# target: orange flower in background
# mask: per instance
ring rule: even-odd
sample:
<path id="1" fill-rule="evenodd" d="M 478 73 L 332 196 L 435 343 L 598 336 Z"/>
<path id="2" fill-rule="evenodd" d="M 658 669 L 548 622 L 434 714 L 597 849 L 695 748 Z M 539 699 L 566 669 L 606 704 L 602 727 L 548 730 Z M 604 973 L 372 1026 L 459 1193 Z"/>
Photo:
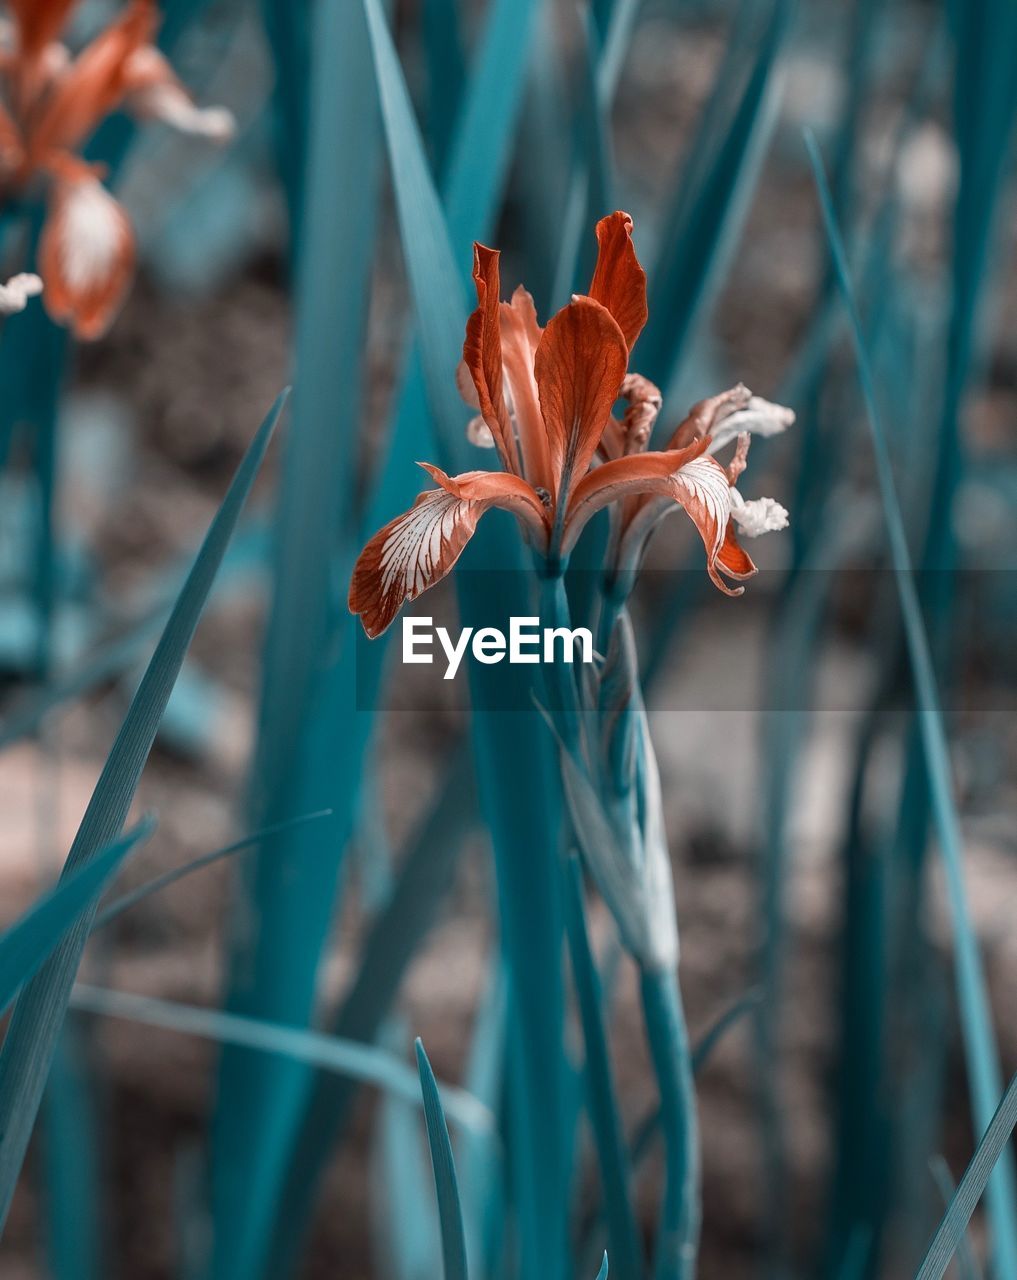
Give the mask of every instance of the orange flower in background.
<path id="1" fill-rule="evenodd" d="M 478 304 L 468 321 L 459 383 L 464 399 L 480 412 L 467 428 L 471 441 L 496 449 L 503 471 L 473 471 L 450 477 L 436 467 L 421 463 L 438 485 L 369 540 L 354 568 L 348 602 L 372 638 L 388 628 L 405 601 L 414 599 L 449 573 L 485 512 L 495 506 L 515 513 L 533 547 L 553 567 L 563 565 L 588 519 L 601 508 L 617 502 L 619 567 L 635 566 L 659 517 L 679 505 L 692 518 L 705 544 L 709 576 L 725 593 L 739 594 L 723 580 L 749 577 L 756 569 L 735 538 L 731 516 L 750 536 L 786 525 L 786 511 L 768 499 L 746 504 L 733 486 L 745 465 L 750 429 L 767 434 L 788 425 L 794 414 L 753 396 L 742 385 L 695 406 L 665 451 L 645 452 L 661 402 L 660 392 L 644 378 L 628 371 L 629 355 L 647 319 L 646 279 L 632 244 L 632 220 L 618 211 L 597 223 L 598 258 L 588 295 L 576 295 L 541 330 L 531 295 L 520 286 L 509 303 L 500 301 L 499 253 L 475 243 L 474 273 Z M 736 458 L 723 468 L 711 454 L 740 435 Z M 621 421 L 612 412 L 617 399 L 629 401 Z"/>
<path id="2" fill-rule="evenodd" d="M 29 196 L 38 184 L 47 192 L 48 212 L 38 251 L 39 269 L 45 283 L 44 303 L 53 320 L 69 325 L 79 337 L 92 340 L 104 334 L 121 307 L 133 277 L 136 253 L 134 232 L 126 213 L 103 185 L 101 167 L 89 164 L 77 154 L 102 121 L 115 110 L 126 110 L 138 118 L 160 120 L 183 131 L 222 141 L 233 135 L 232 115 L 220 108 L 198 109 L 154 43 L 160 16 L 153 0 L 131 0 L 119 16 L 74 57 L 60 40 L 77 0 L 10 0 L 13 20 L 0 27 L 0 199 Z"/>

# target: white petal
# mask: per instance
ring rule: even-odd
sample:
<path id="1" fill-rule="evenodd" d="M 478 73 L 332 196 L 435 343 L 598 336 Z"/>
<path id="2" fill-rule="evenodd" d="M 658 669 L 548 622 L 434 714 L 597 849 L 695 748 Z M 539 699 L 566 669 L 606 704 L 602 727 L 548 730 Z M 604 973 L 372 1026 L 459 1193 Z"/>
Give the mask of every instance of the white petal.
<path id="1" fill-rule="evenodd" d="M 477 447 L 486 448 L 495 448 L 495 443 L 493 435 L 489 427 L 481 415 L 477 415 L 468 422 L 466 431 L 469 442 Z"/>
<path id="2" fill-rule="evenodd" d="M 731 488 L 731 514 L 742 534 L 747 537 L 756 537 L 768 532 L 778 531 L 788 527 L 789 517 L 787 510 L 772 498 L 765 497 L 745 502 L 736 488 Z"/>
<path id="3" fill-rule="evenodd" d="M 183 133 L 208 139 L 217 142 L 228 142 L 236 132 L 235 118 L 228 109 L 215 106 L 201 108 L 195 105 L 184 91 L 172 83 L 155 84 L 132 95 L 131 106 L 138 114 L 158 120 Z"/>
<path id="4" fill-rule="evenodd" d="M 31 273 L 22 273 L 12 277 L 4 284 L 0 284 L 0 315 L 10 315 L 23 311 L 29 298 L 40 294 L 43 289 L 43 282 L 39 276 Z"/>
<path id="5" fill-rule="evenodd" d="M 708 453 L 712 455 L 724 448 L 737 434 L 744 433 L 767 437 L 783 433 L 795 422 L 795 413 L 791 408 L 770 402 L 759 396 L 752 396 L 746 407 L 731 414 L 720 422 L 714 432 Z"/>

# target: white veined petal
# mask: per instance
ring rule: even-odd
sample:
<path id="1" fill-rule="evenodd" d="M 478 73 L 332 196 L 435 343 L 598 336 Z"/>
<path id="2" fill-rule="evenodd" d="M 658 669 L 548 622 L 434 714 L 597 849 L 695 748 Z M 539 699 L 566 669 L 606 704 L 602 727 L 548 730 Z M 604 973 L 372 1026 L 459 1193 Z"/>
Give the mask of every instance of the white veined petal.
<path id="1" fill-rule="evenodd" d="M 698 503 L 713 526 L 712 534 L 713 543 L 707 547 L 709 560 L 715 557 L 723 544 L 731 509 L 731 494 L 726 475 L 714 460 L 704 454 L 683 466 L 672 478 L 672 483 L 685 494 L 678 498 L 685 505 L 690 501 Z"/>

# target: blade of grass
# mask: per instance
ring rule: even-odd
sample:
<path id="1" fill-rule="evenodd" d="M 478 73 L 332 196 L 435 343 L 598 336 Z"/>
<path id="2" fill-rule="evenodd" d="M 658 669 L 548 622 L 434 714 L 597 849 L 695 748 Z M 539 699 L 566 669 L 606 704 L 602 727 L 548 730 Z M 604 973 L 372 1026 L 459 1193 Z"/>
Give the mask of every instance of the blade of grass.
<path id="1" fill-rule="evenodd" d="M 368 296 L 376 236 L 380 169 L 375 118 L 364 106 L 371 99 L 372 79 L 363 17 L 356 3 L 329 3 L 314 8 L 311 88 L 293 83 L 293 92 L 310 93 L 310 138 L 294 133 L 289 146 L 307 154 L 307 191 L 292 232 L 298 237 L 295 358 L 297 377 L 276 517 L 272 596 L 264 653 L 257 742 L 249 789 L 252 823 L 273 824 L 303 812 L 331 808 L 328 830 L 305 826 L 280 834 L 260 852 L 245 881 L 247 902 L 239 909 L 259 921 L 257 930 L 240 931 L 231 966 L 228 1006 L 233 1011 L 306 1026 L 311 1018 L 320 959 L 341 891 L 345 855 L 357 808 L 364 751 L 373 728 L 373 714 L 357 709 L 361 671 L 352 654 L 354 627 L 345 610 L 342 562 L 352 546 Z M 214 1272 L 218 1280 L 255 1280 L 287 1153 L 308 1085 L 308 1072 L 296 1062 L 237 1053 L 227 1047 L 222 1055 L 213 1142 Z M 291 26 L 305 19 L 285 16 L 286 4 L 273 0 L 279 20 Z M 302 128 L 295 110 L 286 116 L 289 128 Z"/>
<path id="2" fill-rule="evenodd" d="M 622 1274 L 636 1280 L 645 1273 L 645 1261 L 631 1198 L 631 1174 L 621 1118 L 618 1109 L 603 1012 L 601 986 L 586 927 L 581 872 L 578 858 L 572 854 L 565 869 L 566 879 L 565 893 L 567 934 L 586 1051 L 584 1069 L 587 1085 L 589 1115 L 596 1141 L 611 1248 Z"/>
<path id="3" fill-rule="evenodd" d="M 447 1125 L 437 1084 L 421 1040 L 418 1037 L 415 1044 L 428 1138 L 438 1203 L 442 1242 L 443 1272 L 445 1280 L 468 1280 L 465 1236 L 455 1163 Z"/>
<path id="4" fill-rule="evenodd" d="M 962 1280 L 983 1280 L 967 1231 L 965 1226 L 957 1241 L 956 1250 L 958 1261 L 958 1270 Z M 947 1164 L 943 1157 L 936 1155 L 930 1161 L 930 1171 L 944 1202 L 945 1210 L 948 1210 L 956 1192 L 956 1187 Z"/>
<path id="5" fill-rule="evenodd" d="M 446 168 L 449 150 L 456 126 L 466 75 L 466 59 L 463 44 L 458 0 L 425 0 L 422 9 L 422 32 L 428 79 L 427 112 L 428 139 L 430 143 L 435 171 L 440 177 Z"/>
<path id="6" fill-rule="evenodd" d="M 75 872 L 120 835 L 174 682 L 199 619 L 217 569 L 266 450 L 285 398 L 281 396 L 256 434 L 211 525 L 104 766 L 67 858 L 64 874 Z M 17 999 L 0 1056 L 0 1224 L 5 1221 L 40 1101 L 73 981 L 94 915 L 94 908 L 86 911 Z"/>
<path id="7" fill-rule="evenodd" d="M 699 1163 L 699 1142 L 692 1060 L 677 973 L 672 970 L 652 971 L 641 972 L 641 992 L 649 1049 L 660 1094 L 662 1132 L 665 1138 L 665 1177 L 653 1266 L 654 1280 L 690 1280 L 695 1275 L 701 1217 Z"/>
<path id="8" fill-rule="evenodd" d="M 379 1100 L 377 1119 L 372 1136 L 372 1194 L 370 1203 L 375 1264 L 380 1273 L 393 1280 L 425 1280 L 433 1275 L 441 1246 L 437 1208 L 434 1204 L 429 1156 L 425 1154 L 426 1132 L 422 1132 L 418 1107 L 387 1094 Z M 394 1052 L 405 1052 L 409 1045 L 401 1017 L 392 1017 L 382 1033 L 382 1043 Z M 399 1223 L 399 1230 L 393 1230 L 393 1222 Z"/>
<path id="9" fill-rule="evenodd" d="M 154 819 L 145 819 L 124 836 L 96 854 L 91 860 L 64 877 L 0 934 L 0 1014 L 5 1011 L 20 987 L 34 975 L 60 942 L 79 915 L 98 900 L 106 886 L 128 856 L 150 837 L 155 827 Z"/>
<path id="10" fill-rule="evenodd" d="M 966 1229 L 974 1209 L 1005 1152 L 1017 1122 L 1017 1077 L 1015 1075 L 993 1116 L 951 1200 L 947 1211 L 931 1242 L 924 1260 L 915 1280 L 941 1280 Z"/>
<path id="11" fill-rule="evenodd" d="M 474 668 L 471 672 L 474 741 L 482 809 L 491 827 L 502 910 L 502 940 L 511 972 L 513 1029 L 510 1038 L 518 1151 L 512 1161 L 524 1271 L 557 1280 L 565 1261 L 569 1158 L 562 1133 L 564 1071 L 561 1040 L 565 1014 L 561 966 L 563 922 L 556 848 L 557 808 L 549 780 L 556 775 L 550 744 L 531 711 L 502 714 L 485 709 L 505 704 L 502 668 Z M 443 451 L 438 460 L 451 466 L 470 457 L 463 433 L 464 414 L 454 384 L 466 318 L 465 299 L 443 212 L 430 176 L 398 60 L 378 0 L 365 0 L 403 247 L 420 338 L 421 359 L 428 400 Z M 529 611 L 522 572 L 473 576 L 468 588 L 462 573 L 456 576 L 463 625 Z M 521 544 L 513 527 L 494 521 L 480 526 L 462 563 L 522 569 Z M 512 784 L 505 777 L 504 761 L 514 761 Z"/>
<path id="12" fill-rule="evenodd" d="M 305 180 L 308 174 L 308 123 L 310 111 L 308 86 L 311 62 L 312 7 L 287 0 L 262 0 L 261 10 L 273 57 L 275 80 L 273 91 L 274 127 L 277 164 L 286 195 L 291 227 L 291 250 L 298 250 L 300 242 L 295 230 L 303 226 L 305 195 Z M 313 168 L 310 172 L 312 183 L 315 176 Z"/>
<path id="13" fill-rule="evenodd" d="M 87 1069 L 88 1043 L 65 1023 L 58 1042 L 39 1116 L 42 1156 L 41 1198 L 46 1211 L 46 1252 L 51 1280 L 99 1280 L 103 1276 L 99 1203 L 99 1189 L 103 1184 L 103 1142 L 97 1126 L 97 1103 L 95 1083 Z"/>
<path id="14" fill-rule="evenodd" d="M 712 161 L 704 170 L 701 188 L 680 227 L 665 217 L 661 252 L 650 273 L 649 322 L 639 341 L 639 368 L 667 394 L 699 308 L 708 295 L 711 281 L 717 276 L 724 246 L 730 243 L 741 214 L 745 213 L 774 117 L 773 72 L 791 24 L 793 0 L 774 0 L 751 73 Z M 684 172 L 676 184 L 676 201 L 684 201 Z"/>
<path id="15" fill-rule="evenodd" d="M 244 1049 L 291 1058 L 323 1070 L 352 1078 L 421 1105 L 416 1074 L 399 1057 L 379 1048 L 281 1024 L 187 1004 L 79 983 L 73 987 L 69 1005 L 76 1011 L 117 1018 L 221 1043 L 229 1042 Z M 488 1109 L 461 1089 L 443 1084 L 441 1095 L 446 1112 L 457 1124 L 479 1133 L 493 1134 L 494 1121 Z"/>
<path id="16" fill-rule="evenodd" d="M 435 802 L 415 836 L 399 870 L 391 896 L 374 921 L 360 955 L 356 975 L 332 1023 L 332 1034 L 343 1039 L 368 1043 L 373 1042 L 390 1011 L 407 968 L 433 924 L 439 905 L 449 893 L 465 836 L 476 820 L 474 786 L 469 752 L 460 749 Z M 266 1263 L 268 1276 L 287 1275 L 308 1223 L 322 1173 L 337 1139 L 347 1121 L 357 1094 L 355 1081 L 323 1076 L 315 1079 L 288 1157 Z"/>
<path id="17" fill-rule="evenodd" d="M 976 1131 L 979 1136 L 987 1130 L 1002 1090 L 999 1057 L 977 939 L 970 918 L 963 864 L 963 844 L 958 815 L 953 799 L 949 752 L 930 649 L 914 580 L 912 563 L 861 323 L 819 150 L 811 131 L 804 136 L 819 195 L 825 229 L 851 331 L 876 464 L 878 480 L 918 707 L 918 721 L 931 795 L 932 810 L 942 856 L 953 920 L 959 1007 Z M 1000 1278 L 1010 1280 L 1017 1276 L 1017 1192 L 1011 1159 L 1001 1158 L 989 1187 L 989 1205 Z"/>
<path id="18" fill-rule="evenodd" d="M 270 837 L 302 824 L 331 816 L 331 810 L 323 810 L 316 813 L 306 815 L 253 832 L 223 847 L 198 857 L 181 866 L 173 868 L 143 883 L 99 910 L 92 927 L 93 931 L 106 925 L 142 900 L 158 892 L 181 879 L 216 862 L 260 843 Z"/>

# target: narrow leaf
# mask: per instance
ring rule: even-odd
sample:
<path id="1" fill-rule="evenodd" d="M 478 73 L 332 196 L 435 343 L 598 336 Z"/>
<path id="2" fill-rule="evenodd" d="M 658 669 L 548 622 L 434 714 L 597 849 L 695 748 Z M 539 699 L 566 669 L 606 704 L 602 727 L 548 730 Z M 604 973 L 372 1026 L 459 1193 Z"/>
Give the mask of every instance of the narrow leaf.
<path id="1" fill-rule="evenodd" d="M 77 1011 L 125 1019 L 133 1022 L 295 1060 L 332 1073 L 351 1077 L 420 1105 L 419 1085 L 413 1070 L 392 1053 L 379 1048 L 281 1024 L 167 1000 L 83 984 L 74 985 L 69 1004 Z M 488 1108 L 463 1090 L 443 1084 L 440 1095 L 447 1114 L 458 1124 L 479 1133 L 492 1134 L 495 1121 Z"/>
<path id="2" fill-rule="evenodd" d="M 445 1280 L 467 1280 L 468 1276 L 464 1228 L 454 1158 L 440 1095 L 434 1075 L 420 1039 L 415 1042 L 425 1117 L 437 1196 L 441 1229 L 443 1262 Z"/>
<path id="3" fill-rule="evenodd" d="M 90 861 L 63 878 L 0 935 L 0 1013 L 6 1010 L 21 985 L 34 975 L 58 944 L 81 912 L 97 901 L 106 885 L 129 854 L 150 837 L 155 825 L 153 819 L 145 819 L 127 834 L 100 852 Z"/>
<path id="4" fill-rule="evenodd" d="M 567 933 L 586 1052 L 584 1069 L 587 1085 L 589 1114 L 594 1133 L 602 1178 L 605 1208 L 610 1242 L 622 1274 L 636 1279 L 643 1274 L 645 1265 L 632 1203 L 630 1167 L 618 1108 L 602 1007 L 600 981 L 587 934 L 579 859 L 573 855 L 566 866 L 566 913 Z"/>
<path id="5" fill-rule="evenodd" d="M 173 686 L 221 560 L 268 445 L 286 395 L 279 397 L 256 435 L 207 534 L 108 757 L 65 863 L 65 876 L 88 863 L 121 833 Z M 0 1058 L 0 1223 L 5 1221 L 40 1101 L 73 981 L 94 915 L 94 907 L 84 913 L 21 994 L 15 1006 Z"/>
<path id="6" fill-rule="evenodd" d="M 324 810 L 273 825 L 251 833 L 221 848 L 198 857 L 181 866 L 173 868 L 145 882 L 102 908 L 98 913 L 92 927 L 93 931 L 106 925 L 142 900 L 158 892 L 179 880 L 220 860 L 251 847 L 270 837 L 296 826 L 330 816 L 331 810 Z"/>
<path id="7" fill-rule="evenodd" d="M 877 474 L 918 707 L 918 721 L 933 810 L 953 918 L 958 999 L 976 1131 L 978 1137 L 987 1130 L 1002 1089 L 1000 1066 L 985 978 L 967 898 L 961 830 L 953 796 L 948 745 L 929 644 L 916 589 L 913 568 L 888 445 L 879 408 L 860 317 L 819 149 L 813 135 L 807 130 L 805 139 L 818 191 L 827 238 L 840 291 L 847 311 L 875 458 Z M 1013 1280 L 1017 1274 L 1017 1199 L 1012 1160 L 1002 1157 L 989 1189 L 989 1205 L 1002 1280 Z"/>
<path id="8" fill-rule="evenodd" d="M 962 1237 L 973 1212 L 1017 1124 L 1017 1075 L 1015 1075 L 993 1116 L 951 1200 L 948 1210 L 935 1234 L 915 1280 L 941 1280 Z"/>

